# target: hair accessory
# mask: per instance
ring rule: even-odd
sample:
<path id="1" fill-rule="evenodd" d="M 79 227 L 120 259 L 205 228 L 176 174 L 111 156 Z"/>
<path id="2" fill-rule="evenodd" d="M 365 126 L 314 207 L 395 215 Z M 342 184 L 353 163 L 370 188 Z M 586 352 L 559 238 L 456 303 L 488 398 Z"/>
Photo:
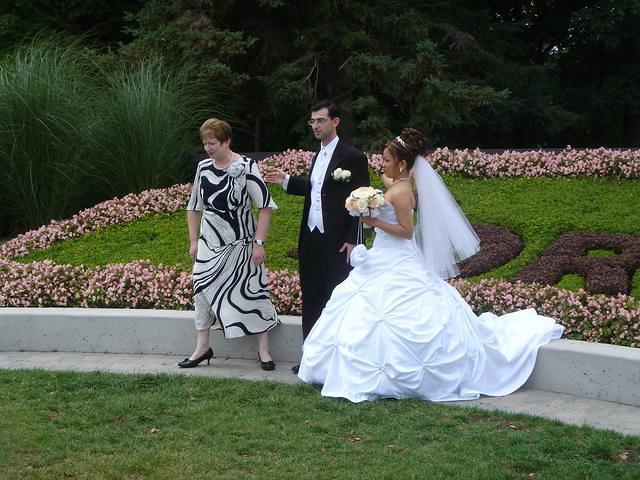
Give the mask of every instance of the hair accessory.
<path id="1" fill-rule="evenodd" d="M 407 145 L 402 139 L 400 136 L 398 136 L 394 139 L 400 143 L 405 149 L 409 150 Z"/>

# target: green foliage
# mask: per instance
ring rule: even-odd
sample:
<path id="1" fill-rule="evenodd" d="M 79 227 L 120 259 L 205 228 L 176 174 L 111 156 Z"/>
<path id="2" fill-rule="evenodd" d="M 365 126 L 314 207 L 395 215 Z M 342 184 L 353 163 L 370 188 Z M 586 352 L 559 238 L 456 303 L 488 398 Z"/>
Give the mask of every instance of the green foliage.
<path id="1" fill-rule="evenodd" d="M 197 128 L 204 118 L 204 114 L 194 115 L 198 110 L 194 102 L 193 87 L 189 87 L 185 78 L 166 66 L 158 59 L 145 59 L 131 67 L 109 74 L 107 91 L 99 100 L 100 123 L 98 131 L 93 138 L 95 149 L 91 165 L 91 183 L 103 190 L 107 198 L 174 184 L 183 179 L 188 165 L 188 158 L 198 144 Z"/>
<path id="2" fill-rule="evenodd" d="M 167 63 L 175 67 L 187 64 L 192 67 L 192 76 L 200 76 L 207 79 L 238 84 L 248 77 L 236 71 L 230 65 L 231 61 L 238 56 L 243 56 L 255 40 L 239 31 L 228 30 L 221 21 L 220 14 L 234 2 L 195 2 L 191 0 L 152 0 L 145 3 L 139 13 L 126 13 L 127 31 L 135 39 L 122 47 L 121 52 L 125 57 L 136 59 L 161 54 Z"/>
<path id="3" fill-rule="evenodd" d="M 89 100 L 95 95 L 96 84 L 92 78 L 95 73 L 83 56 L 83 51 L 77 43 L 69 43 L 56 38 L 39 38 L 17 50 L 0 64 L 0 177 L 0 217 L 4 217 L 3 225 L 36 228 L 54 218 L 65 218 L 83 204 L 86 191 L 84 184 L 90 153 L 89 140 L 95 132 L 95 121 Z"/>
<path id="4" fill-rule="evenodd" d="M 51 34 L 53 31 L 50 18 L 42 13 L 31 1 L 18 1 L 0 0 L 0 53 L 13 48 L 18 43 L 37 32 L 44 33 L 45 31 Z"/>
<path id="5" fill-rule="evenodd" d="M 249 478 L 428 478 L 432 479 L 591 478 L 636 479 L 640 458 L 640 438 L 592 428 L 564 425 L 559 422 L 523 415 L 508 414 L 414 400 L 366 402 L 359 404 L 321 397 L 313 386 L 164 375 L 119 375 L 99 373 L 62 373 L 0 370 L 0 430 L 0 471 L 9 478 L 212 478 L 228 479 Z"/>
<path id="6" fill-rule="evenodd" d="M 519 256 L 506 264 L 478 277 L 510 279 L 538 256 L 561 234 L 572 230 L 617 232 L 640 235 L 640 215 L 636 199 L 640 197 L 640 183 L 633 181 L 586 179 L 472 179 L 448 176 L 444 179 L 472 223 L 487 223 L 505 226 L 523 237 L 525 248 Z M 89 265 L 128 261 L 137 258 L 148 258 L 157 263 L 179 264 L 188 271 L 191 264 L 186 255 L 188 235 L 183 211 L 172 215 L 146 218 L 128 225 L 113 227 L 90 234 L 78 239 L 61 242 L 45 250 L 36 251 L 24 258 L 25 262 L 49 258 L 57 262 Z M 270 186 L 270 190 L 280 209 L 273 211 L 267 247 L 267 267 L 273 270 L 285 268 L 297 271 L 297 261 L 289 257 L 289 253 L 296 248 L 302 208 L 302 197 L 288 195 L 278 186 Z M 636 273 L 631 294 L 640 299 L 640 274 Z M 373 185 L 380 186 L 376 177 Z"/>
<path id="7" fill-rule="evenodd" d="M 78 0 L 58 0 L 52 1 L 30 0 L 0 0 L 0 52 L 10 50 L 23 41 L 30 41 L 36 36 L 45 33 L 50 35 L 55 34 L 69 38 L 77 38 L 77 36 L 90 37 L 105 47 L 115 47 L 119 42 L 128 39 L 122 34 L 123 12 L 134 11 L 139 8 L 139 0 L 93 0 L 89 2 Z"/>
<path id="8" fill-rule="evenodd" d="M 77 0 L 38 1 L 0 2 L 0 51 L 42 30 L 69 36 L 83 35 L 96 41 L 96 52 L 134 64 L 145 58 L 161 56 L 170 68 L 186 68 L 189 80 L 207 79 L 207 88 L 199 88 L 198 103 L 205 109 L 232 121 L 240 151 L 279 151 L 291 147 L 308 148 L 314 141 L 304 122 L 310 106 L 322 97 L 336 100 L 351 110 L 352 116 L 344 119 L 342 137 L 354 137 L 360 147 L 374 151 L 406 125 L 422 129 L 434 145 L 492 148 L 577 145 L 582 146 L 637 146 L 640 142 L 640 99 L 636 86 L 640 81 L 640 30 L 635 27 L 640 19 L 639 2 L 623 0 L 580 0 L 569 2 L 515 1 L 509 2 L 469 1 L 420 2 L 413 0 L 302 0 L 290 3 L 279 0 L 226 0 L 217 2 L 194 0 L 132 0 L 81 2 Z"/>
<path id="9" fill-rule="evenodd" d="M 614 256 L 617 254 L 616 253 L 610 250 L 600 249 L 594 249 L 587 252 L 587 256 L 596 257 L 609 257 Z"/>
<path id="10" fill-rule="evenodd" d="M 188 255 L 189 239 L 186 224 L 186 211 L 172 214 L 152 215 L 138 221 L 97 230 L 80 237 L 55 244 L 48 249 L 35 251 L 27 257 L 17 260 L 25 262 L 50 258 L 61 264 L 83 265 L 90 267 L 112 263 L 127 263 L 141 259 L 147 259 L 157 264 L 161 263 L 180 266 L 185 272 L 191 269 L 192 262 Z"/>
<path id="11" fill-rule="evenodd" d="M 518 258 L 478 278 L 495 278 L 510 279 L 538 256 L 561 234 L 570 231 L 607 231 L 640 235 L 640 215 L 636 198 L 640 198 L 640 183 L 636 181 L 624 181 L 580 178 L 572 179 L 466 179 L 458 177 L 448 177 L 447 182 L 452 192 L 471 221 L 501 225 L 511 229 L 522 236 L 525 246 Z M 640 291 L 637 287 L 632 290 L 632 296 L 640 297 Z"/>
<path id="12" fill-rule="evenodd" d="M 81 237 L 57 243 L 47 249 L 34 251 L 29 255 L 17 260 L 25 263 L 47 259 L 51 259 L 60 264 L 84 265 L 90 267 L 112 263 L 126 263 L 139 259 L 147 259 L 153 262 L 178 266 L 185 271 L 191 271 L 192 262 L 188 255 L 189 243 L 185 211 L 171 214 L 151 215 L 137 221 L 91 232 Z M 267 249 L 268 256 L 266 266 L 273 270 L 286 268 L 297 271 L 298 265 L 297 259 L 290 257 L 291 252 L 296 249 L 303 203 L 302 197 L 287 195 L 281 187 L 271 187 L 270 191 L 279 208 L 272 213 Z"/>
<path id="13" fill-rule="evenodd" d="M 580 289 L 584 289 L 586 285 L 586 281 L 581 275 L 577 274 L 567 274 L 562 277 L 560 281 L 556 285 L 557 287 L 562 288 L 567 290 L 576 291 Z"/>
<path id="14" fill-rule="evenodd" d="M 197 131 L 199 125 L 211 113 L 202 111 L 198 99 L 202 84 L 187 81 L 184 72 L 165 65 L 161 59 L 145 59 L 128 66 L 119 65 L 110 55 L 100 56 L 76 42 L 68 42 L 56 37 L 40 37 L 6 56 L 0 67 L 0 171 L 0 236 L 40 226 L 54 219 L 65 218 L 81 209 L 106 199 L 152 188 L 169 186 L 192 178 L 193 170 L 188 158 L 201 148 Z"/>
<path id="15" fill-rule="evenodd" d="M 640 34 L 636 26 L 640 20 L 640 5 L 639 1 L 613 0 L 600 0 L 584 3 L 573 11 L 567 26 L 567 33 L 560 45 L 561 53 L 558 59 L 558 76 L 563 84 L 564 102 L 572 109 L 581 113 L 587 120 L 585 128 L 573 130 L 574 143 L 594 144 L 591 136 L 596 135 L 598 144 L 606 144 L 636 146 L 640 143 L 640 95 L 637 88 L 640 77 Z"/>

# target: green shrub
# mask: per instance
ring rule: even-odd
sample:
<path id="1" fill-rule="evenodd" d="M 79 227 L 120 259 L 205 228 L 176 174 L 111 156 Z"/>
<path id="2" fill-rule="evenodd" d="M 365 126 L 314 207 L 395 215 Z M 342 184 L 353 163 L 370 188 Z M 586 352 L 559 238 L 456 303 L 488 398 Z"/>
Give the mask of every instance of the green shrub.
<path id="1" fill-rule="evenodd" d="M 55 218 L 64 218 L 83 206 L 87 163 L 89 159 L 89 140 L 94 134 L 94 119 L 88 99 L 95 95 L 96 86 L 92 79 L 91 63 L 83 61 L 83 51 L 79 45 L 52 38 L 38 38 L 7 56 L 0 65 L 0 174 L 0 226 L 0 234 L 19 228 L 31 228 L 40 226 Z"/>
<path id="2" fill-rule="evenodd" d="M 197 128 L 204 118 L 194 115 L 195 107 L 193 100 L 194 96 L 187 85 L 186 79 L 178 72 L 173 72 L 164 65 L 160 59 L 144 59 L 130 69 L 125 68 L 107 75 L 107 92 L 100 99 L 99 128 L 95 137 L 91 177 L 91 183 L 102 189 L 108 198 L 148 189 L 169 186 L 178 182 L 184 177 L 189 155 L 199 143 Z"/>

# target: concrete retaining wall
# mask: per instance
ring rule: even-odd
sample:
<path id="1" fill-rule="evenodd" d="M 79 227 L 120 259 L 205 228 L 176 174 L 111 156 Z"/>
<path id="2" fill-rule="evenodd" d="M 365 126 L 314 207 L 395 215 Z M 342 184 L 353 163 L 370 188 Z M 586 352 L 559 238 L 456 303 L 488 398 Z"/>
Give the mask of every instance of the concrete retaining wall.
<path id="1" fill-rule="evenodd" d="M 104 309 L 60 308 L 0 308 L 0 351 L 54 351 L 77 352 L 159 354 L 190 355 L 195 346 L 195 332 L 193 312 L 164 310 Z M 276 328 L 270 335 L 270 350 L 275 361 L 300 361 L 302 337 L 299 317 L 281 316 L 282 325 Z M 255 336 L 225 340 L 221 332 L 213 330 L 210 343 L 217 357 L 257 359 L 257 345 Z"/>
<path id="2" fill-rule="evenodd" d="M 192 312 L 151 310 L 114 309 L 31 308 L 0 308 L 0 351 L 44 351 L 131 353 L 189 355 L 195 346 L 195 335 Z M 559 340 L 541 348 L 534 371 L 525 387 L 632 405 L 640 407 L 640 349 L 569 340 Z M 282 316 L 282 325 L 270 333 L 270 349 L 275 361 L 296 362 L 300 360 L 302 337 L 299 317 Z M 225 340 L 219 331 L 213 331 L 211 344 L 217 357 L 256 359 L 256 338 L 248 337 Z"/>

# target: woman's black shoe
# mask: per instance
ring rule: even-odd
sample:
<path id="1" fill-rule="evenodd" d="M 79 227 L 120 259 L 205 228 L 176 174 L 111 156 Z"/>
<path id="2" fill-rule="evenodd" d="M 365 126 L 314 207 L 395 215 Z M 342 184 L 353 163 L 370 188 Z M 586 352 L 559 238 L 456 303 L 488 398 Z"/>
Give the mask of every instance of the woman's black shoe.
<path id="1" fill-rule="evenodd" d="M 275 370 L 275 364 L 273 360 L 266 361 L 262 361 L 262 360 L 259 353 L 258 354 L 259 361 L 261 365 L 262 370 L 269 371 Z"/>
<path id="2" fill-rule="evenodd" d="M 188 358 L 180 362 L 178 362 L 178 366 L 182 368 L 192 368 L 198 366 L 202 361 L 207 360 L 207 364 L 210 365 L 210 359 L 213 358 L 213 352 L 211 346 L 203 355 L 197 358 L 192 360 Z"/>

